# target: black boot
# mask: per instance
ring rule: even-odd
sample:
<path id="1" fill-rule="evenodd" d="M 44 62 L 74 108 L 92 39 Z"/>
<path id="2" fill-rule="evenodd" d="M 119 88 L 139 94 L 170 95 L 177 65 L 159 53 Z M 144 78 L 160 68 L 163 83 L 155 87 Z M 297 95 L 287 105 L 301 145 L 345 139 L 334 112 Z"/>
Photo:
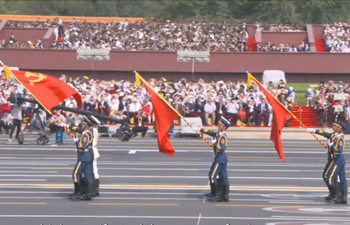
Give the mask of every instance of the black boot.
<path id="1" fill-rule="evenodd" d="M 329 190 L 329 195 L 324 199 L 328 202 L 335 200 L 337 197 L 337 193 L 336 188 L 335 188 L 332 186 L 327 185 Z"/>
<path id="2" fill-rule="evenodd" d="M 93 187 L 93 184 L 87 184 L 87 191 L 86 195 L 84 195 L 81 199 L 81 200 L 85 200 L 90 201 L 92 200 L 92 196 L 91 195 Z"/>
<path id="3" fill-rule="evenodd" d="M 214 188 L 215 190 L 214 185 L 215 184 L 211 183 L 210 182 L 211 192 L 203 195 L 206 197 L 210 197 L 208 198 L 213 197 L 216 195 Z"/>
<path id="4" fill-rule="evenodd" d="M 228 202 L 229 200 L 229 185 L 223 185 L 223 189 L 221 194 L 216 197 L 217 198 L 212 199 L 213 202 Z"/>
<path id="5" fill-rule="evenodd" d="M 81 200 L 81 196 L 80 192 L 81 188 L 80 184 L 76 183 L 75 184 L 75 190 L 74 194 L 69 198 L 73 201 L 79 201 Z"/>
<path id="6" fill-rule="evenodd" d="M 96 196 L 99 196 L 100 195 L 99 192 L 100 180 L 98 179 L 96 179 L 96 183 L 95 192 Z"/>
<path id="7" fill-rule="evenodd" d="M 220 195 L 223 191 L 223 185 L 221 177 L 217 179 L 218 187 L 218 195 Z"/>
<path id="8" fill-rule="evenodd" d="M 215 201 L 215 199 L 219 198 L 219 193 L 218 195 L 219 189 L 218 183 L 214 183 L 213 186 L 213 191 L 214 195 L 209 198 L 208 197 L 208 201 Z"/>
<path id="9" fill-rule="evenodd" d="M 333 203 L 337 204 L 347 204 L 347 198 L 348 188 L 342 188 L 341 192 L 341 196 Z"/>
<path id="10" fill-rule="evenodd" d="M 68 197 L 71 198 L 77 193 L 79 193 L 79 189 L 78 185 L 79 187 L 78 183 L 74 183 L 74 192 L 72 194 L 68 194 Z"/>
<path id="11" fill-rule="evenodd" d="M 80 181 L 80 190 L 81 196 L 85 196 L 87 191 L 87 183 L 85 179 L 86 178 L 81 178 Z"/>
<path id="12" fill-rule="evenodd" d="M 92 186 L 91 198 L 92 196 L 93 198 L 96 197 L 96 180 L 94 179 Z"/>

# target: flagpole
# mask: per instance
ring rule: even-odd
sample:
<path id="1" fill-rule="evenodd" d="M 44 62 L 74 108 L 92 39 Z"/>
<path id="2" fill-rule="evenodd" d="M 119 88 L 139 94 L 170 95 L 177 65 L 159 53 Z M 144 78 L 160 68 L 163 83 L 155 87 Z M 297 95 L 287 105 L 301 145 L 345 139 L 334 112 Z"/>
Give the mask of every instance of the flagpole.
<path id="1" fill-rule="evenodd" d="M 144 83 L 148 84 L 149 87 L 157 94 L 160 99 L 162 99 L 162 101 L 166 103 L 172 110 L 176 112 L 181 119 L 190 127 L 207 143 L 212 149 L 213 147 L 213 145 L 208 142 L 199 131 L 195 130 L 193 126 L 176 110 L 166 101 L 161 97 L 159 95 L 153 88 L 154 87 L 151 87 L 145 79 L 134 70 L 133 71 L 135 74 L 136 75 L 138 74 L 141 81 Z"/>
<path id="2" fill-rule="evenodd" d="M 28 89 L 27 90 L 36 100 L 53 118 L 60 124 L 60 122 L 58 118 L 53 115 L 53 113 L 44 106 Z M 75 137 L 69 130 L 66 126 L 63 126 L 64 128 L 71 137 L 73 138 Z M 9 70 L 11 73 L 12 77 L 14 77 L 17 81 L 19 83 L 24 87 L 25 87 L 17 78 L 17 77 L 13 75 L 12 71 L 9 68 Z M 0 63 L 3 67 L 4 65 L 3 63 L 0 59 Z M 4 71 L 5 73 L 5 70 Z"/>
<path id="3" fill-rule="evenodd" d="M 285 109 L 289 112 L 292 117 L 298 121 L 303 128 L 307 129 L 307 128 L 294 114 L 285 107 Z M 320 143 L 329 151 L 330 151 L 326 144 L 325 144 L 312 132 L 308 132 Z M 248 74 L 252 74 L 250 73 L 242 66 L 241 65 L 242 70 Z M 257 78 L 253 77 L 254 82 L 256 82 L 260 84 L 260 82 L 255 79 Z M 280 101 L 278 101 L 279 100 L 275 98 L 279 104 L 284 107 Z"/>

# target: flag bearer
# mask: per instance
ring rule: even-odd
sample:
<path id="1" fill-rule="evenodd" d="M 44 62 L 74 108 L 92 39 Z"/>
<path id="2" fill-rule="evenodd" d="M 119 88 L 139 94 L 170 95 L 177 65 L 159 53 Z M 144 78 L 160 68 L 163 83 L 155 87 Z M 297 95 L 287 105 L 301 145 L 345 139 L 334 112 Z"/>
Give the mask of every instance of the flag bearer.
<path id="1" fill-rule="evenodd" d="M 329 170 L 331 164 L 333 160 L 333 158 L 331 150 L 328 147 L 328 150 L 326 151 L 328 155 L 326 164 L 323 172 L 322 177 L 327 186 L 329 190 L 329 195 L 326 197 L 325 198 L 326 201 L 331 201 L 335 200 L 339 196 L 341 187 L 340 188 L 340 183 L 338 182 L 336 177 L 332 178 L 335 179 L 335 183 L 337 184 L 335 188 L 332 187 L 326 179 L 327 178 L 327 174 Z M 312 132 L 316 134 L 320 135 L 327 138 L 327 140 L 328 144 L 333 142 L 337 135 L 337 132 L 329 133 L 322 130 L 307 128 L 308 132 Z"/>
<path id="2" fill-rule="evenodd" d="M 329 143 L 328 145 L 330 150 L 331 150 L 333 157 L 333 159 L 330 165 L 329 170 L 327 174 L 327 180 L 334 190 L 336 184 L 336 180 L 332 178 L 339 176 L 340 180 L 341 188 L 341 193 L 339 197 L 335 200 L 335 204 L 347 204 L 347 197 L 348 189 L 345 170 L 346 161 L 345 160 L 344 151 L 345 143 L 344 132 L 346 128 L 345 124 L 341 122 L 338 122 L 333 124 L 333 130 L 338 133 L 335 138 L 334 141 Z"/>
<path id="3" fill-rule="evenodd" d="M 93 125 L 87 118 L 84 118 L 82 125 L 83 132 L 81 138 L 75 138 L 74 140 L 77 147 L 78 153 L 78 159 L 72 175 L 74 183 L 75 190 L 73 195 L 72 200 L 92 200 L 91 195 L 93 182 L 92 163 L 93 157 L 91 153 L 92 149 L 93 135 L 89 128 Z M 81 191 L 80 186 L 81 180 L 80 182 L 80 177 L 83 172 L 88 186 L 86 196 L 82 197 L 80 191 Z"/>
<path id="4" fill-rule="evenodd" d="M 225 202 L 229 201 L 229 183 L 227 171 L 227 166 L 228 160 L 227 156 L 225 152 L 227 145 L 227 136 L 226 132 L 229 126 L 230 126 L 230 122 L 225 118 L 222 115 L 218 124 L 219 137 L 217 139 L 213 139 L 212 143 L 214 148 L 215 154 L 215 158 L 214 160 L 215 164 L 212 168 L 209 174 L 210 181 L 213 185 L 214 193 L 218 193 L 218 188 L 217 175 L 221 175 L 223 186 L 222 192 L 210 198 L 209 201 L 220 202 Z"/>

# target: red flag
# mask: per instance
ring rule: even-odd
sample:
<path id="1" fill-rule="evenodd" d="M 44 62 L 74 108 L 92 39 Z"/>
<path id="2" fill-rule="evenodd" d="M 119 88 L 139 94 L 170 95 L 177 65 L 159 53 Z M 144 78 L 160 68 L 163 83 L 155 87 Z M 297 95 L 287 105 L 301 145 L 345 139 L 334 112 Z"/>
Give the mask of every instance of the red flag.
<path id="1" fill-rule="evenodd" d="M 285 124 L 285 122 L 293 117 L 289 111 L 275 98 L 253 77 L 253 78 L 255 82 L 259 87 L 259 89 L 263 92 L 267 99 L 273 109 L 273 119 L 271 132 L 270 139 L 274 142 L 276 151 L 277 151 L 281 160 L 285 161 L 282 144 L 280 136 L 283 128 Z"/>
<path id="2" fill-rule="evenodd" d="M 161 98 L 153 89 L 147 82 L 143 82 L 147 89 L 151 97 L 155 118 L 157 133 L 159 152 L 167 154 L 172 157 L 174 155 L 175 151 L 170 141 L 170 137 L 168 131 L 175 120 L 179 117 L 178 113 Z M 136 74 L 137 79 L 138 83 L 140 82 L 139 75 L 140 74 Z"/>
<path id="3" fill-rule="evenodd" d="M 37 101 L 47 109 L 50 110 L 61 103 L 66 99 L 73 96 L 77 102 L 78 108 L 82 108 L 82 99 L 79 93 L 73 88 L 67 84 L 60 80 L 56 78 L 51 76 L 38 73 L 34 73 L 25 71 L 12 71 L 12 75 L 16 78 L 18 82 L 24 86 L 33 96 Z"/>

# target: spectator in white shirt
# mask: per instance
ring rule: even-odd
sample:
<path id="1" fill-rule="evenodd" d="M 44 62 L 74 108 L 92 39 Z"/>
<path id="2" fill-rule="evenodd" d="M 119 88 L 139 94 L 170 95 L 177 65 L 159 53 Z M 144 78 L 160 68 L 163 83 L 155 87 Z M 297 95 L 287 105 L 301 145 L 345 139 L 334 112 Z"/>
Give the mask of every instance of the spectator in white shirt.
<path id="1" fill-rule="evenodd" d="M 13 118 L 11 114 L 7 109 L 6 111 L 5 109 L 4 114 L 0 121 L 0 134 L 3 134 L 2 129 L 5 129 L 7 134 L 12 127 L 13 123 Z"/>
<path id="2" fill-rule="evenodd" d="M 138 112 L 141 108 L 141 104 L 139 102 L 135 97 L 134 99 L 133 97 L 132 102 L 129 106 L 129 118 L 136 117 Z"/>
<path id="3" fill-rule="evenodd" d="M 233 99 L 231 99 L 230 102 L 227 103 L 227 116 L 231 121 L 231 125 L 235 125 L 236 124 L 239 117 L 238 113 L 239 105 L 237 104 L 237 100 Z"/>
<path id="4" fill-rule="evenodd" d="M 215 120 L 215 114 L 216 106 L 213 100 L 211 99 L 210 98 L 204 106 L 205 116 L 205 121 L 207 125 L 208 123 L 208 119 L 210 116 L 212 120 L 212 124 L 214 124 Z"/>

